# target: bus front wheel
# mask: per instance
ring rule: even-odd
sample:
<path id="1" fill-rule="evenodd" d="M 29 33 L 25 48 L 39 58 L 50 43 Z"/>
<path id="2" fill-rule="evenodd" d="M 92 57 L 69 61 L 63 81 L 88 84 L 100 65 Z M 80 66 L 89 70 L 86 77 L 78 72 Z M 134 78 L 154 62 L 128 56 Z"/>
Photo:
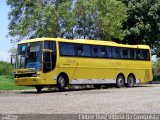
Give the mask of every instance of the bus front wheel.
<path id="1" fill-rule="evenodd" d="M 37 93 L 41 93 L 43 88 L 42 86 L 35 86 L 35 87 L 37 91 Z"/>
<path id="2" fill-rule="evenodd" d="M 66 80 L 64 75 L 60 75 L 58 78 L 57 82 L 57 86 L 60 91 L 64 91 L 64 90 L 66 86 Z"/>
<path id="3" fill-rule="evenodd" d="M 133 87 L 135 83 L 135 79 L 133 75 L 129 75 L 127 79 L 127 87 Z"/>
<path id="4" fill-rule="evenodd" d="M 116 80 L 116 87 L 119 88 L 123 87 L 125 83 L 125 78 L 121 75 L 119 75 Z"/>

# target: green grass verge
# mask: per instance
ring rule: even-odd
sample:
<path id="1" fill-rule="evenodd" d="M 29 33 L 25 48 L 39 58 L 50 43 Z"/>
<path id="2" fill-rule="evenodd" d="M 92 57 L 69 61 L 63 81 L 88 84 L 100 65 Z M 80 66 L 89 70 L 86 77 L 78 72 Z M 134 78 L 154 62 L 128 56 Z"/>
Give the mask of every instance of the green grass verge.
<path id="1" fill-rule="evenodd" d="M 0 90 L 19 90 L 30 89 L 34 87 L 19 86 L 16 86 L 14 82 L 13 77 L 8 75 L 0 75 Z"/>

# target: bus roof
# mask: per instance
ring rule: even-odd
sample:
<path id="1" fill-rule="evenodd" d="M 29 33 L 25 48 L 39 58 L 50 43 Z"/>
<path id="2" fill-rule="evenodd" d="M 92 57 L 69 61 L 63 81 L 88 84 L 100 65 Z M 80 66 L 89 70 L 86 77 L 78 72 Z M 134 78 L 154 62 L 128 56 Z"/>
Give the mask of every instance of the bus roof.
<path id="1" fill-rule="evenodd" d="M 106 46 L 104 45 L 113 46 L 122 47 L 137 48 L 150 49 L 148 45 L 133 45 L 119 44 L 115 42 L 109 41 L 94 40 L 79 39 L 71 39 L 57 38 L 34 38 L 36 39 L 31 39 L 22 41 L 17 44 L 22 44 L 32 42 L 47 41 L 55 41 L 66 42 L 73 43 L 88 44 L 102 45 Z"/>

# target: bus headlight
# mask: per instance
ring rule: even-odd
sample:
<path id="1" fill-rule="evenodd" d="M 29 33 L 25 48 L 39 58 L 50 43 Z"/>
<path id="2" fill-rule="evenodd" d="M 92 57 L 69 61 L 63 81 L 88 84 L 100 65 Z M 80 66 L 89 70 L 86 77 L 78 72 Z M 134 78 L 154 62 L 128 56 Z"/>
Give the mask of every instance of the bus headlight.
<path id="1" fill-rule="evenodd" d="M 32 77 L 36 77 L 41 75 L 40 74 L 32 74 Z"/>

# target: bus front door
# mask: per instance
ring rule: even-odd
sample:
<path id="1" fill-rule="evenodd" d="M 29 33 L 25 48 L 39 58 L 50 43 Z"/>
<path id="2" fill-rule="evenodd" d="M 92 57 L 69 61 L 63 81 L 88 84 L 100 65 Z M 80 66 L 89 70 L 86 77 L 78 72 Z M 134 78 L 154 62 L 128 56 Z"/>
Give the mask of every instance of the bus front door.
<path id="1" fill-rule="evenodd" d="M 44 52 L 43 59 L 43 73 L 44 73 L 48 72 L 52 70 L 52 65 L 53 67 L 52 63 L 53 65 L 52 60 L 52 52 Z"/>

